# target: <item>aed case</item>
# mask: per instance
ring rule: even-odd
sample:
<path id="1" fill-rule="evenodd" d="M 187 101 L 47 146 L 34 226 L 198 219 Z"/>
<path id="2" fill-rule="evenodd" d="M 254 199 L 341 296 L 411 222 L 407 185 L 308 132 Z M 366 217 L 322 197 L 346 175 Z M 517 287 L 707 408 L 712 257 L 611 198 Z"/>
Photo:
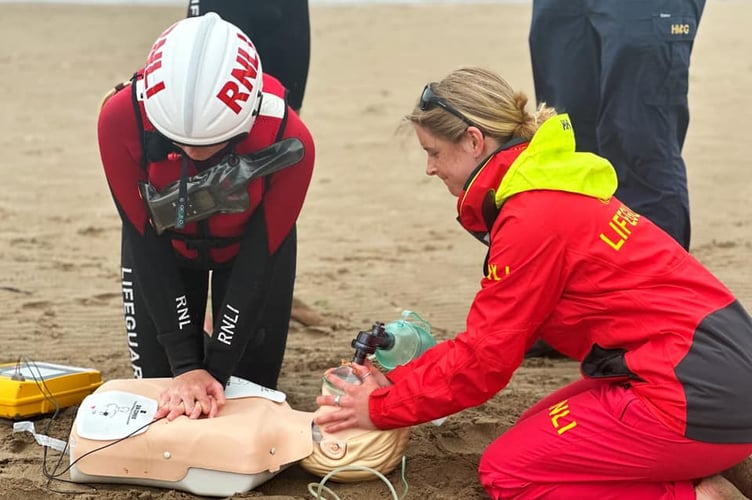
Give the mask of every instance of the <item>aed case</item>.
<path id="1" fill-rule="evenodd" d="M 60 409 L 78 404 L 87 396 L 102 384 L 101 373 L 93 369 L 62 365 L 44 362 L 16 362 L 0 364 L 0 418 L 17 419 L 54 412 L 56 403 Z"/>

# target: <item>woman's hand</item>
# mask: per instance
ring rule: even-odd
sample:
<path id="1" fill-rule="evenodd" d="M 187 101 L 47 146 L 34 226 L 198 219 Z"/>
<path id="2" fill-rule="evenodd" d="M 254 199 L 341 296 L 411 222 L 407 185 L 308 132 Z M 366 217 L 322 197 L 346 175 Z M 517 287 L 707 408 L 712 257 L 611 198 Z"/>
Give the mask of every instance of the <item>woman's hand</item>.
<path id="1" fill-rule="evenodd" d="M 368 402 L 371 393 L 380 387 L 392 385 L 385 375 L 375 368 L 370 361 L 366 360 L 365 365 L 351 364 L 354 374 L 361 380 L 360 384 L 349 383 L 331 373 L 334 369 L 327 370 L 324 377 L 344 395 L 321 395 L 316 398 L 316 403 L 320 406 L 332 406 L 338 408 L 334 411 L 325 412 L 316 417 L 315 423 L 327 433 L 331 433 L 350 428 L 357 428 L 373 430 L 377 429 L 370 419 Z"/>
<path id="2" fill-rule="evenodd" d="M 181 415 L 185 415 L 192 419 L 196 419 L 203 415 L 210 417 L 216 416 L 225 403 L 224 387 L 205 369 L 198 369 L 186 372 L 173 378 L 171 385 L 160 394 L 158 409 L 154 418 L 158 419 L 165 416 L 169 422 Z"/>

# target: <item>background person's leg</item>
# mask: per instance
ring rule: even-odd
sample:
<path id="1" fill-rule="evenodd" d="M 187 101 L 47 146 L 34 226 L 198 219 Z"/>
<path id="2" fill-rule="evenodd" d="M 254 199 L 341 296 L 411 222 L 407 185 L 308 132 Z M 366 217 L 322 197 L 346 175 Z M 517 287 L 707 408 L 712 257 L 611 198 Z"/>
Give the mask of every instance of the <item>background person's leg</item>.
<path id="1" fill-rule="evenodd" d="M 250 37 L 259 53 L 263 71 L 279 79 L 288 90 L 288 104 L 297 112 L 301 110 L 307 81 L 310 59 L 310 25 L 308 0 L 191 0 L 188 9 L 188 17 L 204 14 L 208 12 L 216 12 L 224 19 L 235 25 Z"/>
<path id="2" fill-rule="evenodd" d="M 596 128 L 600 102 L 600 66 L 599 41 L 588 16 L 587 2 L 583 0 L 534 0 L 532 18 L 529 36 L 529 44 L 536 97 L 536 101 L 556 108 L 558 112 L 569 114 L 574 128 L 578 150 L 594 152 L 597 147 Z"/>
<path id="3" fill-rule="evenodd" d="M 648 217 L 688 250 L 690 242 L 690 221 L 686 171 L 682 151 L 689 119 L 687 95 L 690 54 L 705 0 L 664 0 L 657 2 L 644 0 L 593 2 L 594 23 L 602 41 L 602 67 L 601 112 L 598 123 L 598 148 L 595 152 L 609 159 L 617 170 L 619 186 L 615 195 L 633 210 Z"/>

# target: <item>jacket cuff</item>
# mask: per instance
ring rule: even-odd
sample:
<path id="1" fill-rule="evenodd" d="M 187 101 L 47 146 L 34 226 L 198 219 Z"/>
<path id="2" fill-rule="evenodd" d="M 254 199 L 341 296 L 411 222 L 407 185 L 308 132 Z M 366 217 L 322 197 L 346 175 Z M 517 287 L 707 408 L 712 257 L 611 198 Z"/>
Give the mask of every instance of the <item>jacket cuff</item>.
<path id="1" fill-rule="evenodd" d="M 204 368 L 224 387 L 226 387 L 228 381 L 232 374 L 230 373 L 223 373 L 209 367 Z"/>
<path id="2" fill-rule="evenodd" d="M 190 327 L 185 329 L 161 334 L 157 336 L 159 343 L 164 346 L 173 376 L 177 376 L 181 374 L 192 370 L 204 368 L 202 361 L 203 349 L 203 340 L 196 328 Z"/>
<path id="3" fill-rule="evenodd" d="M 389 418 L 390 412 L 384 408 L 389 392 L 390 387 L 382 387 L 372 392 L 369 398 L 369 416 L 373 424 L 378 428 L 382 430 L 385 430 L 404 427 L 404 425 Z"/>
<path id="4" fill-rule="evenodd" d="M 405 365 L 400 365 L 388 371 L 385 375 L 392 383 L 396 383 L 403 378 L 407 374 L 414 373 L 412 369 L 405 369 Z"/>
<path id="5" fill-rule="evenodd" d="M 204 351 L 203 364 L 204 368 L 221 384 L 225 387 L 232 374 L 232 369 L 229 362 L 220 355 L 216 355 L 223 351 L 218 352 L 213 350 L 212 341 L 211 337 L 205 334 L 203 347 Z"/>

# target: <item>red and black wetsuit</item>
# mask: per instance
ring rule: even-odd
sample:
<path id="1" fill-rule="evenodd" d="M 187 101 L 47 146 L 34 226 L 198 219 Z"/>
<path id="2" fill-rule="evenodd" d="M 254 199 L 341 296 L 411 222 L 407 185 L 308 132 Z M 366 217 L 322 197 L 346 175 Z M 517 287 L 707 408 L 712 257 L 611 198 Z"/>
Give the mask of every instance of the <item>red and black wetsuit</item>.
<path id="1" fill-rule="evenodd" d="M 307 128 L 285 102 L 285 90 L 275 78 L 265 74 L 261 109 L 250 133 L 229 143 L 227 148 L 205 161 L 189 163 L 189 176 L 215 165 L 232 151 L 240 155 L 254 152 L 284 138 L 297 137 L 304 145 L 304 156 L 299 163 L 248 183 L 250 207 L 242 213 L 219 214 L 158 235 L 150 224 L 146 207 L 139 194 L 138 183 L 148 181 L 158 190 L 181 177 L 181 151 L 155 131 L 146 118 L 142 104 L 135 99 L 129 85 L 105 102 L 99 117 L 98 130 L 100 153 L 109 187 L 122 220 L 122 284 L 126 327 L 131 360 L 136 377 L 157 377 L 175 376 L 190 370 L 204 368 L 223 384 L 233 374 L 271 388 L 276 386 L 285 346 L 290 315 L 296 263 L 296 223 L 311 179 L 315 153 L 313 141 Z M 214 326 L 211 339 L 202 331 L 210 280 Z"/>

